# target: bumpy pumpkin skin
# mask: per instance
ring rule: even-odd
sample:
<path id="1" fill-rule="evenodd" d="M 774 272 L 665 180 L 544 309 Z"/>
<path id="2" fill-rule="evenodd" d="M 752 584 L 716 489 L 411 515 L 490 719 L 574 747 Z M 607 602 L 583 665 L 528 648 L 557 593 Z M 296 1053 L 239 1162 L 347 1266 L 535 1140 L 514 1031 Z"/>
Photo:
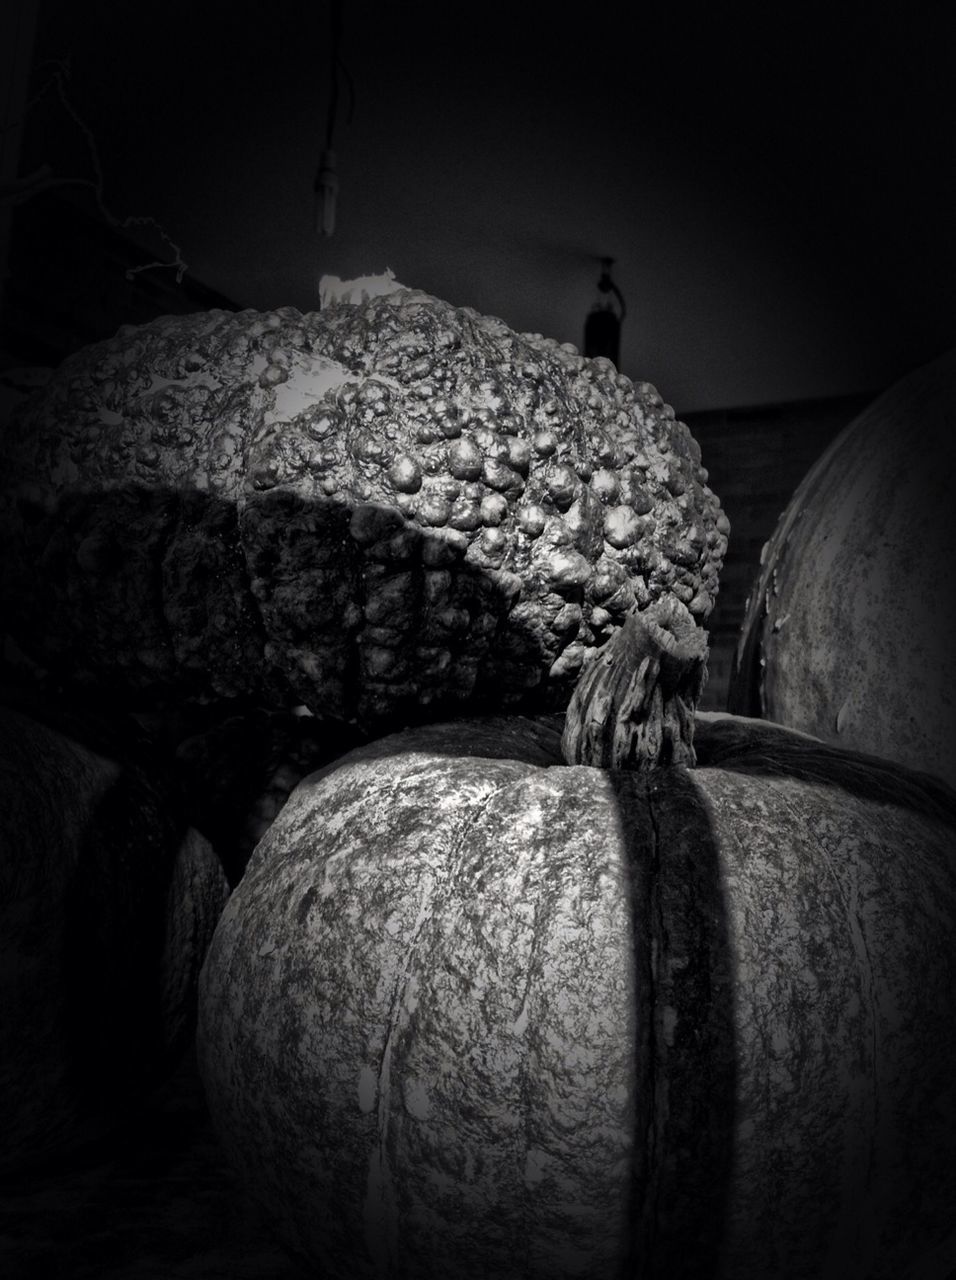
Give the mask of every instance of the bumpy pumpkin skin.
<path id="1" fill-rule="evenodd" d="M 103 685 L 132 699 L 251 697 L 378 725 L 470 701 L 489 709 L 522 702 L 562 705 L 588 650 L 606 641 L 630 608 L 672 591 L 703 621 L 713 605 L 728 526 L 706 481 L 697 444 L 650 384 L 634 384 L 605 361 L 586 360 L 570 348 L 400 287 L 395 292 L 305 315 L 293 309 L 165 317 L 80 352 L 21 411 L 3 444 L 0 525 L 5 547 L 0 596 L 16 639 L 32 658 L 74 681 Z"/>
<path id="2" fill-rule="evenodd" d="M 956 697 L 951 676 L 953 637 L 956 633 L 956 594 L 952 586 L 956 458 L 952 421 L 956 412 L 956 354 L 956 350 L 915 371 L 878 399 L 841 433 L 800 484 L 766 548 L 741 634 L 729 700 L 731 710 L 782 722 L 830 741 L 933 772 L 956 786 Z"/>
<path id="3" fill-rule="evenodd" d="M 330 1277 L 676 1277 L 890 1280 L 934 1250 L 949 1250 L 940 1277 L 952 1266 L 953 1145 L 956 1108 L 956 852 L 952 825 L 785 769 L 774 778 L 734 771 L 731 751 L 720 766 L 638 775 L 561 765 L 556 725 L 510 719 L 426 727 L 363 748 L 301 782 L 256 852 L 217 929 L 201 978 L 199 1053 L 211 1111 L 234 1168 L 271 1216 L 287 1246 Z M 772 734 L 770 756 L 785 730 L 758 725 L 743 736 Z"/>
<path id="4" fill-rule="evenodd" d="M 158 781 L 18 712 L 5 708 L 0 711 L 0 992 L 0 1125 L 3 1135 L 0 1169 L 11 1173 L 105 1135 L 175 1062 L 193 1031 L 198 973 L 216 922 L 227 897 L 226 879 L 208 841 L 174 817 L 169 796 Z"/>

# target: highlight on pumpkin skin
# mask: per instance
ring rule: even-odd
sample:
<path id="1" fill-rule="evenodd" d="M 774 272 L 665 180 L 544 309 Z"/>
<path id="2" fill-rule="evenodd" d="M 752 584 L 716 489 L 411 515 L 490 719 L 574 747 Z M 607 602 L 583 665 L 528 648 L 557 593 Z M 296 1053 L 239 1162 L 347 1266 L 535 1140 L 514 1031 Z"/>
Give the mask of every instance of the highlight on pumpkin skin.
<path id="1" fill-rule="evenodd" d="M 562 740 L 562 752 L 567 763 L 644 772 L 663 765 L 694 766 L 694 712 L 706 679 L 707 635 L 676 596 L 664 596 L 641 611 L 632 609 L 622 626 L 593 659 L 576 685 L 568 708 Z"/>

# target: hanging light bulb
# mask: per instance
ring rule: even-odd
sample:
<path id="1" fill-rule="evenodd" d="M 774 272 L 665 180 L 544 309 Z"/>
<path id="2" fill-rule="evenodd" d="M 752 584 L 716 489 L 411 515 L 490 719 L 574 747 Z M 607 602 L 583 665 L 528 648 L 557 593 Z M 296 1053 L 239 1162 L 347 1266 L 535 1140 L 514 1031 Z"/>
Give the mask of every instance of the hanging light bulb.
<path id="1" fill-rule="evenodd" d="M 315 231 L 322 236 L 331 237 L 335 229 L 336 204 L 338 191 L 338 179 L 335 151 L 326 148 L 321 154 L 314 184 L 315 211 Z"/>
<path id="2" fill-rule="evenodd" d="M 339 184 L 336 152 L 333 148 L 338 111 L 340 77 L 344 79 L 349 93 L 349 123 L 354 109 L 354 89 L 350 75 L 340 56 L 343 0 L 332 0 L 330 11 L 329 66 L 329 98 L 326 121 L 324 147 L 320 154 L 318 166 L 313 186 L 314 198 L 314 228 L 316 233 L 327 238 L 333 236 L 335 229 Z"/>
<path id="3" fill-rule="evenodd" d="M 626 312 L 623 296 L 609 274 L 615 259 L 605 257 L 600 259 L 602 268 L 597 287 L 597 293 L 585 322 L 584 355 L 591 358 L 601 356 L 608 358 L 619 368 L 620 362 L 620 340 L 622 323 Z"/>

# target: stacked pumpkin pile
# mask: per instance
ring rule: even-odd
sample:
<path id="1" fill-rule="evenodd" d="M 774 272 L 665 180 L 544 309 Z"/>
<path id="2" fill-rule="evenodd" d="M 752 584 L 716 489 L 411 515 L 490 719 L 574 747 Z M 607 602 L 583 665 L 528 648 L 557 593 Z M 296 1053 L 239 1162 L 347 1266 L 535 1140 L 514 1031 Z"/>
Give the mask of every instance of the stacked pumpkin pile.
<path id="1" fill-rule="evenodd" d="M 51 691 L 84 689 L 142 727 L 176 769 L 184 818 L 204 825 L 224 853 L 226 825 L 200 806 L 203 771 L 222 774 L 232 734 L 208 723 L 284 725 L 264 772 L 284 778 L 248 865 L 232 851 L 232 890 L 201 969 L 198 1049 L 211 1113 L 232 1164 L 291 1252 L 325 1275 L 346 1277 L 931 1276 L 955 1224 L 953 991 L 956 987 L 956 797 L 934 777 L 841 750 L 765 722 L 694 714 L 706 674 L 706 631 L 728 530 L 689 433 L 654 391 L 562 346 L 392 284 L 309 316 L 286 311 L 165 319 L 78 355 L 29 407 L 9 445 L 1 522 L 10 554 L 3 585 L 12 635 Z"/>

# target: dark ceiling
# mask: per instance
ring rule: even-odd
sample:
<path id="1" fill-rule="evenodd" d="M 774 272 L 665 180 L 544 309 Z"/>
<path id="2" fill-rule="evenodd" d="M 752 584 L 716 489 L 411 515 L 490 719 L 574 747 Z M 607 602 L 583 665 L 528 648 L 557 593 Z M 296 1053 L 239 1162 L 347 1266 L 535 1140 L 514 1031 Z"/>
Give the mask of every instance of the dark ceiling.
<path id="1" fill-rule="evenodd" d="M 22 168 L 49 163 L 57 176 L 95 178 L 90 137 L 102 168 L 104 203 L 115 216 L 148 215 L 163 225 L 196 278 L 247 306 L 316 308 L 319 275 L 355 276 L 391 267 L 400 281 L 503 318 L 511 325 L 580 344 L 602 254 L 611 256 L 628 307 L 620 365 L 631 377 L 651 379 L 680 413 L 876 390 L 956 341 L 956 61 L 946 5 L 833 3 L 826 9 L 764 5 L 762 17 L 728 18 L 735 6 L 664 4 L 554 6 L 407 4 L 344 0 L 334 135 L 340 179 L 336 233 L 328 240 L 314 234 L 312 185 L 327 126 L 330 94 L 330 3 L 144 0 L 136 4 L 41 0 L 33 89 L 43 92 L 28 116 Z M 147 226 L 135 234 L 165 253 Z"/>

